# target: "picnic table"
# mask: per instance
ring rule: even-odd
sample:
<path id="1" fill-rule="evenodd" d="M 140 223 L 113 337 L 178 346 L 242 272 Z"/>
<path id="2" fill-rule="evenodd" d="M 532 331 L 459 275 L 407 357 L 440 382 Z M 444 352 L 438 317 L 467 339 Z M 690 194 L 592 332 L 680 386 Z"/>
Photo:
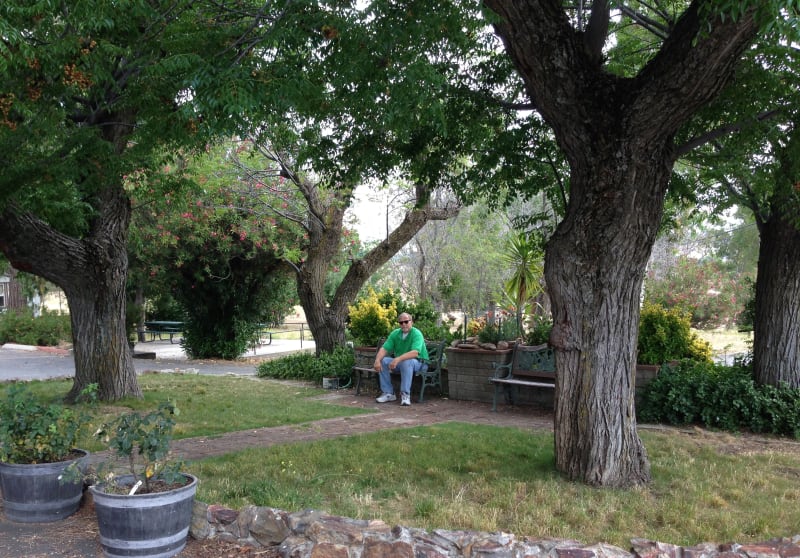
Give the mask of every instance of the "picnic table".
<path id="1" fill-rule="evenodd" d="M 144 323 L 146 330 L 151 336 L 151 341 L 154 341 L 157 335 L 160 341 L 162 335 L 168 335 L 169 337 L 170 343 L 173 343 L 175 334 L 179 334 L 183 332 L 184 322 L 180 321 L 174 321 L 155 320 L 151 321 L 145 321 Z"/>

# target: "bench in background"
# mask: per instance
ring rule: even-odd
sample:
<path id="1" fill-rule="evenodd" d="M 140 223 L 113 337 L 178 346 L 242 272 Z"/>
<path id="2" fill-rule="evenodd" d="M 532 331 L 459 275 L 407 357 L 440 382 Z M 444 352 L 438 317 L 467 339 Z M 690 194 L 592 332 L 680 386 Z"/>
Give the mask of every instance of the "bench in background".
<path id="1" fill-rule="evenodd" d="M 555 385 L 555 359 L 553 349 L 547 345 L 529 346 L 518 344 L 513 347 L 511 362 L 504 364 L 492 363 L 496 373 L 489 380 L 495 387 L 492 410 L 497 411 L 497 402 L 501 388 L 505 391 L 505 398 L 507 403 L 514 404 L 514 390 L 523 387 L 554 389 Z"/>
<path id="2" fill-rule="evenodd" d="M 151 341 L 155 341 L 157 335 L 160 341 L 162 335 L 169 335 L 170 344 L 174 342 L 174 336 L 177 334 L 182 334 L 184 323 L 180 321 L 157 321 L 144 321 L 145 332 L 151 335 Z"/>
<path id="3" fill-rule="evenodd" d="M 429 365 L 425 372 L 418 372 L 414 375 L 420 378 L 420 390 L 419 403 L 424 402 L 424 392 L 427 387 L 438 387 L 441 391 L 441 374 L 444 355 L 445 341 L 435 342 L 427 340 L 426 345 L 429 356 L 427 360 L 421 359 Z M 356 360 L 352 370 L 356 380 L 356 395 L 360 394 L 362 382 L 366 379 L 372 379 L 376 381 L 379 373 L 375 371 L 373 367 L 376 354 L 383 343 L 382 339 L 374 352 L 355 351 Z"/>

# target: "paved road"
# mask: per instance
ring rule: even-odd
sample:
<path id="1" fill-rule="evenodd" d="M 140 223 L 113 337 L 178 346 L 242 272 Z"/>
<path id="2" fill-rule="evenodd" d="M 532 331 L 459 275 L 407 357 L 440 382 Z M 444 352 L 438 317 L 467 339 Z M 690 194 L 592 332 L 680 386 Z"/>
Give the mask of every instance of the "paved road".
<path id="1" fill-rule="evenodd" d="M 137 372 L 189 370 L 202 374 L 221 375 L 227 374 L 254 375 L 258 364 L 263 359 L 288 354 L 302 350 L 314 350 L 314 342 L 305 341 L 301 344 L 300 340 L 286 340 L 274 339 L 270 345 L 259 346 L 255 351 L 250 351 L 238 361 L 188 360 L 180 345 L 164 341 L 159 341 L 137 344 L 134 349 L 134 355 L 148 353 L 152 358 L 134 358 L 134 364 Z M 47 348 L 7 344 L 0 346 L 0 381 L 19 380 L 38 380 L 75 377 L 74 357 L 70 351 Z"/>

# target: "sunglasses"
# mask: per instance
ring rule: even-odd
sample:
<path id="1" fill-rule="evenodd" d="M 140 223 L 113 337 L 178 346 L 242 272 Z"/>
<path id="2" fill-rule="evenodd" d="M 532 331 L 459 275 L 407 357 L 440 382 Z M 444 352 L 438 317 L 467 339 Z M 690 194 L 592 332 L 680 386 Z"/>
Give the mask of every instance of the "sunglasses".
<path id="1" fill-rule="evenodd" d="M 402 325 L 405 324 L 409 323 L 411 321 L 409 320 L 401 320 L 403 321 L 398 321 L 398 323 Z"/>

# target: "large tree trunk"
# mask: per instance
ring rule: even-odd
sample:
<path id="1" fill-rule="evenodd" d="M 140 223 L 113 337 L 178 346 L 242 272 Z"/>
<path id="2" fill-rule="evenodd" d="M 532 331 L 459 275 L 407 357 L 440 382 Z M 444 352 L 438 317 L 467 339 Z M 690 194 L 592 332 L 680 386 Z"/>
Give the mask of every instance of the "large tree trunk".
<path id="1" fill-rule="evenodd" d="M 551 127 L 572 168 L 566 216 L 547 246 L 545 272 L 555 320 L 551 339 L 556 351 L 555 436 L 557 468 L 573 480 L 601 486 L 625 486 L 646 483 L 650 477 L 647 455 L 636 431 L 634 400 L 635 356 L 641 282 L 662 213 L 663 203 L 674 158 L 672 139 L 677 130 L 724 85 L 740 55 L 755 35 L 756 27 L 751 12 L 717 21 L 704 30 L 695 1 L 671 30 L 659 53 L 633 78 L 618 77 L 605 70 L 603 49 L 609 14 L 607 2 L 592 2 L 592 15 L 585 29 L 575 30 L 560 1 L 551 0 L 483 0 L 501 19 L 495 26 L 539 113 Z"/>
<path id="2" fill-rule="evenodd" d="M 800 296 L 800 228 L 797 224 L 800 203 L 793 189 L 799 176 L 793 176 L 788 180 L 779 178 L 775 185 L 776 191 L 770 202 L 771 214 L 768 219 L 759 222 L 760 243 L 755 302 L 753 361 L 755 379 L 757 383 L 778 386 L 783 382 L 794 388 L 800 388 Z M 800 142 L 800 130 L 794 133 L 796 143 Z M 800 170 L 800 162 L 794 165 Z"/>
<path id="3" fill-rule="evenodd" d="M 783 382 L 794 388 L 800 388 L 800 282 L 800 232 L 795 225 L 779 218 L 772 218 L 761 227 L 759 256 L 757 277 L 754 328 L 754 376 L 757 383 L 778 386 Z"/>
<path id="4" fill-rule="evenodd" d="M 64 290 L 70 307 L 75 365 L 75 379 L 67 398 L 73 401 L 88 384 L 98 383 L 98 396 L 105 401 L 117 400 L 127 396 L 141 397 L 127 337 L 125 320 L 126 304 L 125 290 L 127 275 L 127 232 L 130 215 L 129 203 L 121 188 L 110 188 L 102 193 L 101 213 L 97 218 L 89 235 L 80 240 L 62 234 L 35 217 L 10 206 L 5 209 L 0 220 L 0 247 L 15 268 L 44 277 Z"/>
<path id="5" fill-rule="evenodd" d="M 623 486 L 648 482 L 650 474 L 646 451 L 637 434 L 634 401 L 637 327 L 639 322 L 641 286 L 646 265 L 662 214 L 664 194 L 669 172 L 666 165 L 647 164 L 657 158 L 655 153 L 627 152 L 624 161 L 614 157 L 615 142 L 598 138 L 594 148 L 604 145 L 609 151 L 598 150 L 593 166 L 572 171 L 572 188 L 592 194 L 575 200 L 546 248 L 546 279 L 553 306 L 554 328 L 550 341 L 556 349 L 557 377 L 556 383 L 555 430 L 556 467 L 570 478 L 598 486 Z M 590 199 L 608 199 L 606 204 L 590 203 Z"/>

